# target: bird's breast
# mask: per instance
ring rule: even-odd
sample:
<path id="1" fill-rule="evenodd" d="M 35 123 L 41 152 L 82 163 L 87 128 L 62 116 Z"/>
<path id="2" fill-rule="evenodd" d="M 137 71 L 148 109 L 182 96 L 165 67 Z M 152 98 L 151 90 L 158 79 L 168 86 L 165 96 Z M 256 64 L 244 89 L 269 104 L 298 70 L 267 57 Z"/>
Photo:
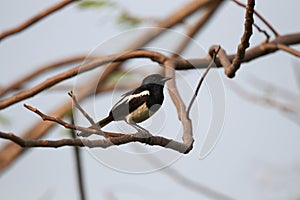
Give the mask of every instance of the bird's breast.
<path id="1" fill-rule="evenodd" d="M 158 109 L 159 109 L 160 105 L 156 105 L 156 108 L 154 110 L 149 108 L 148 107 L 146 103 L 147 102 L 145 102 L 134 111 L 128 115 L 126 117 L 126 121 L 132 121 L 136 123 L 139 123 L 144 121 L 154 114 Z"/>

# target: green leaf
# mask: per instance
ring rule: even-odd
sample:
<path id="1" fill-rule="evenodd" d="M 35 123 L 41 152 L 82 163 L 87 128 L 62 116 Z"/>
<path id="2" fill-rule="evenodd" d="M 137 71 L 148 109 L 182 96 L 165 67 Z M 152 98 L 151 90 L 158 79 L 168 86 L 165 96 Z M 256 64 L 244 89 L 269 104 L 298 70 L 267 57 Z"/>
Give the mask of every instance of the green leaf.
<path id="1" fill-rule="evenodd" d="M 93 0 L 89 0 L 85 1 L 78 2 L 80 3 L 78 4 L 80 8 L 100 8 L 105 7 L 114 6 L 114 3 L 104 0 L 97 0 L 91 1 Z"/>
<path id="2" fill-rule="evenodd" d="M 137 17 L 133 16 L 126 12 L 124 12 L 120 14 L 118 20 L 119 23 L 121 24 L 125 24 L 131 26 L 136 26 L 140 24 L 140 22 L 141 24 L 143 20 Z"/>

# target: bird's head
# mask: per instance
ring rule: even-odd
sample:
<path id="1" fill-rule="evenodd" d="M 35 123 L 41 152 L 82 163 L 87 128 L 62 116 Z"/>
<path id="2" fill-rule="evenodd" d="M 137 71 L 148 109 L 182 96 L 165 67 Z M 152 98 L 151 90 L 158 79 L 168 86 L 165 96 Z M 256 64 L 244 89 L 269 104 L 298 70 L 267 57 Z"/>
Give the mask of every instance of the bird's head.
<path id="1" fill-rule="evenodd" d="M 154 74 L 150 75 L 144 78 L 142 84 L 142 85 L 149 84 L 157 84 L 164 85 L 166 81 L 170 80 L 172 78 L 161 76 L 163 75 L 157 74 Z"/>

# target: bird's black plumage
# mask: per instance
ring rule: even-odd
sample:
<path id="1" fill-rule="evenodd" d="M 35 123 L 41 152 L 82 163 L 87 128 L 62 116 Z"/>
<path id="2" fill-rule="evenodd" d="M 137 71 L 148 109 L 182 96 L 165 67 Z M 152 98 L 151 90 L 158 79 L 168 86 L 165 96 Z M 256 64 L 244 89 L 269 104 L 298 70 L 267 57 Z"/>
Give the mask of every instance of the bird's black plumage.
<path id="1" fill-rule="evenodd" d="M 113 106 L 108 116 L 97 122 L 98 127 L 104 127 L 109 123 L 113 121 L 118 121 L 123 120 L 138 130 L 145 130 L 136 123 L 142 122 L 152 116 L 161 106 L 163 102 L 164 98 L 163 90 L 165 82 L 170 79 L 165 77 L 158 74 L 153 74 L 148 76 L 147 76 L 139 87 L 124 94 L 120 100 Z M 81 136 L 86 137 L 90 135 L 90 133 L 82 132 L 77 135 Z"/>

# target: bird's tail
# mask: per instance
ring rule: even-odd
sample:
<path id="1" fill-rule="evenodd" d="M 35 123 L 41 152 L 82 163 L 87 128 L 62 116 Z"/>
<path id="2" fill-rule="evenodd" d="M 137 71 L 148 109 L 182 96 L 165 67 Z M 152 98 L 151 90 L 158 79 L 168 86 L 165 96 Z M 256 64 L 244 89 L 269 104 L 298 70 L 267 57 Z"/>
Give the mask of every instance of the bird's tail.
<path id="1" fill-rule="evenodd" d="M 108 124 L 113 121 L 113 117 L 110 115 L 106 117 L 97 122 L 96 125 L 97 125 L 101 128 L 102 128 Z M 88 132 L 81 132 L 77 134 L 79 135 L 77 136 L 88 137 L 92 134 Z M 92 126 L 88 127 L 91 128 L 92 128 Z"/>

